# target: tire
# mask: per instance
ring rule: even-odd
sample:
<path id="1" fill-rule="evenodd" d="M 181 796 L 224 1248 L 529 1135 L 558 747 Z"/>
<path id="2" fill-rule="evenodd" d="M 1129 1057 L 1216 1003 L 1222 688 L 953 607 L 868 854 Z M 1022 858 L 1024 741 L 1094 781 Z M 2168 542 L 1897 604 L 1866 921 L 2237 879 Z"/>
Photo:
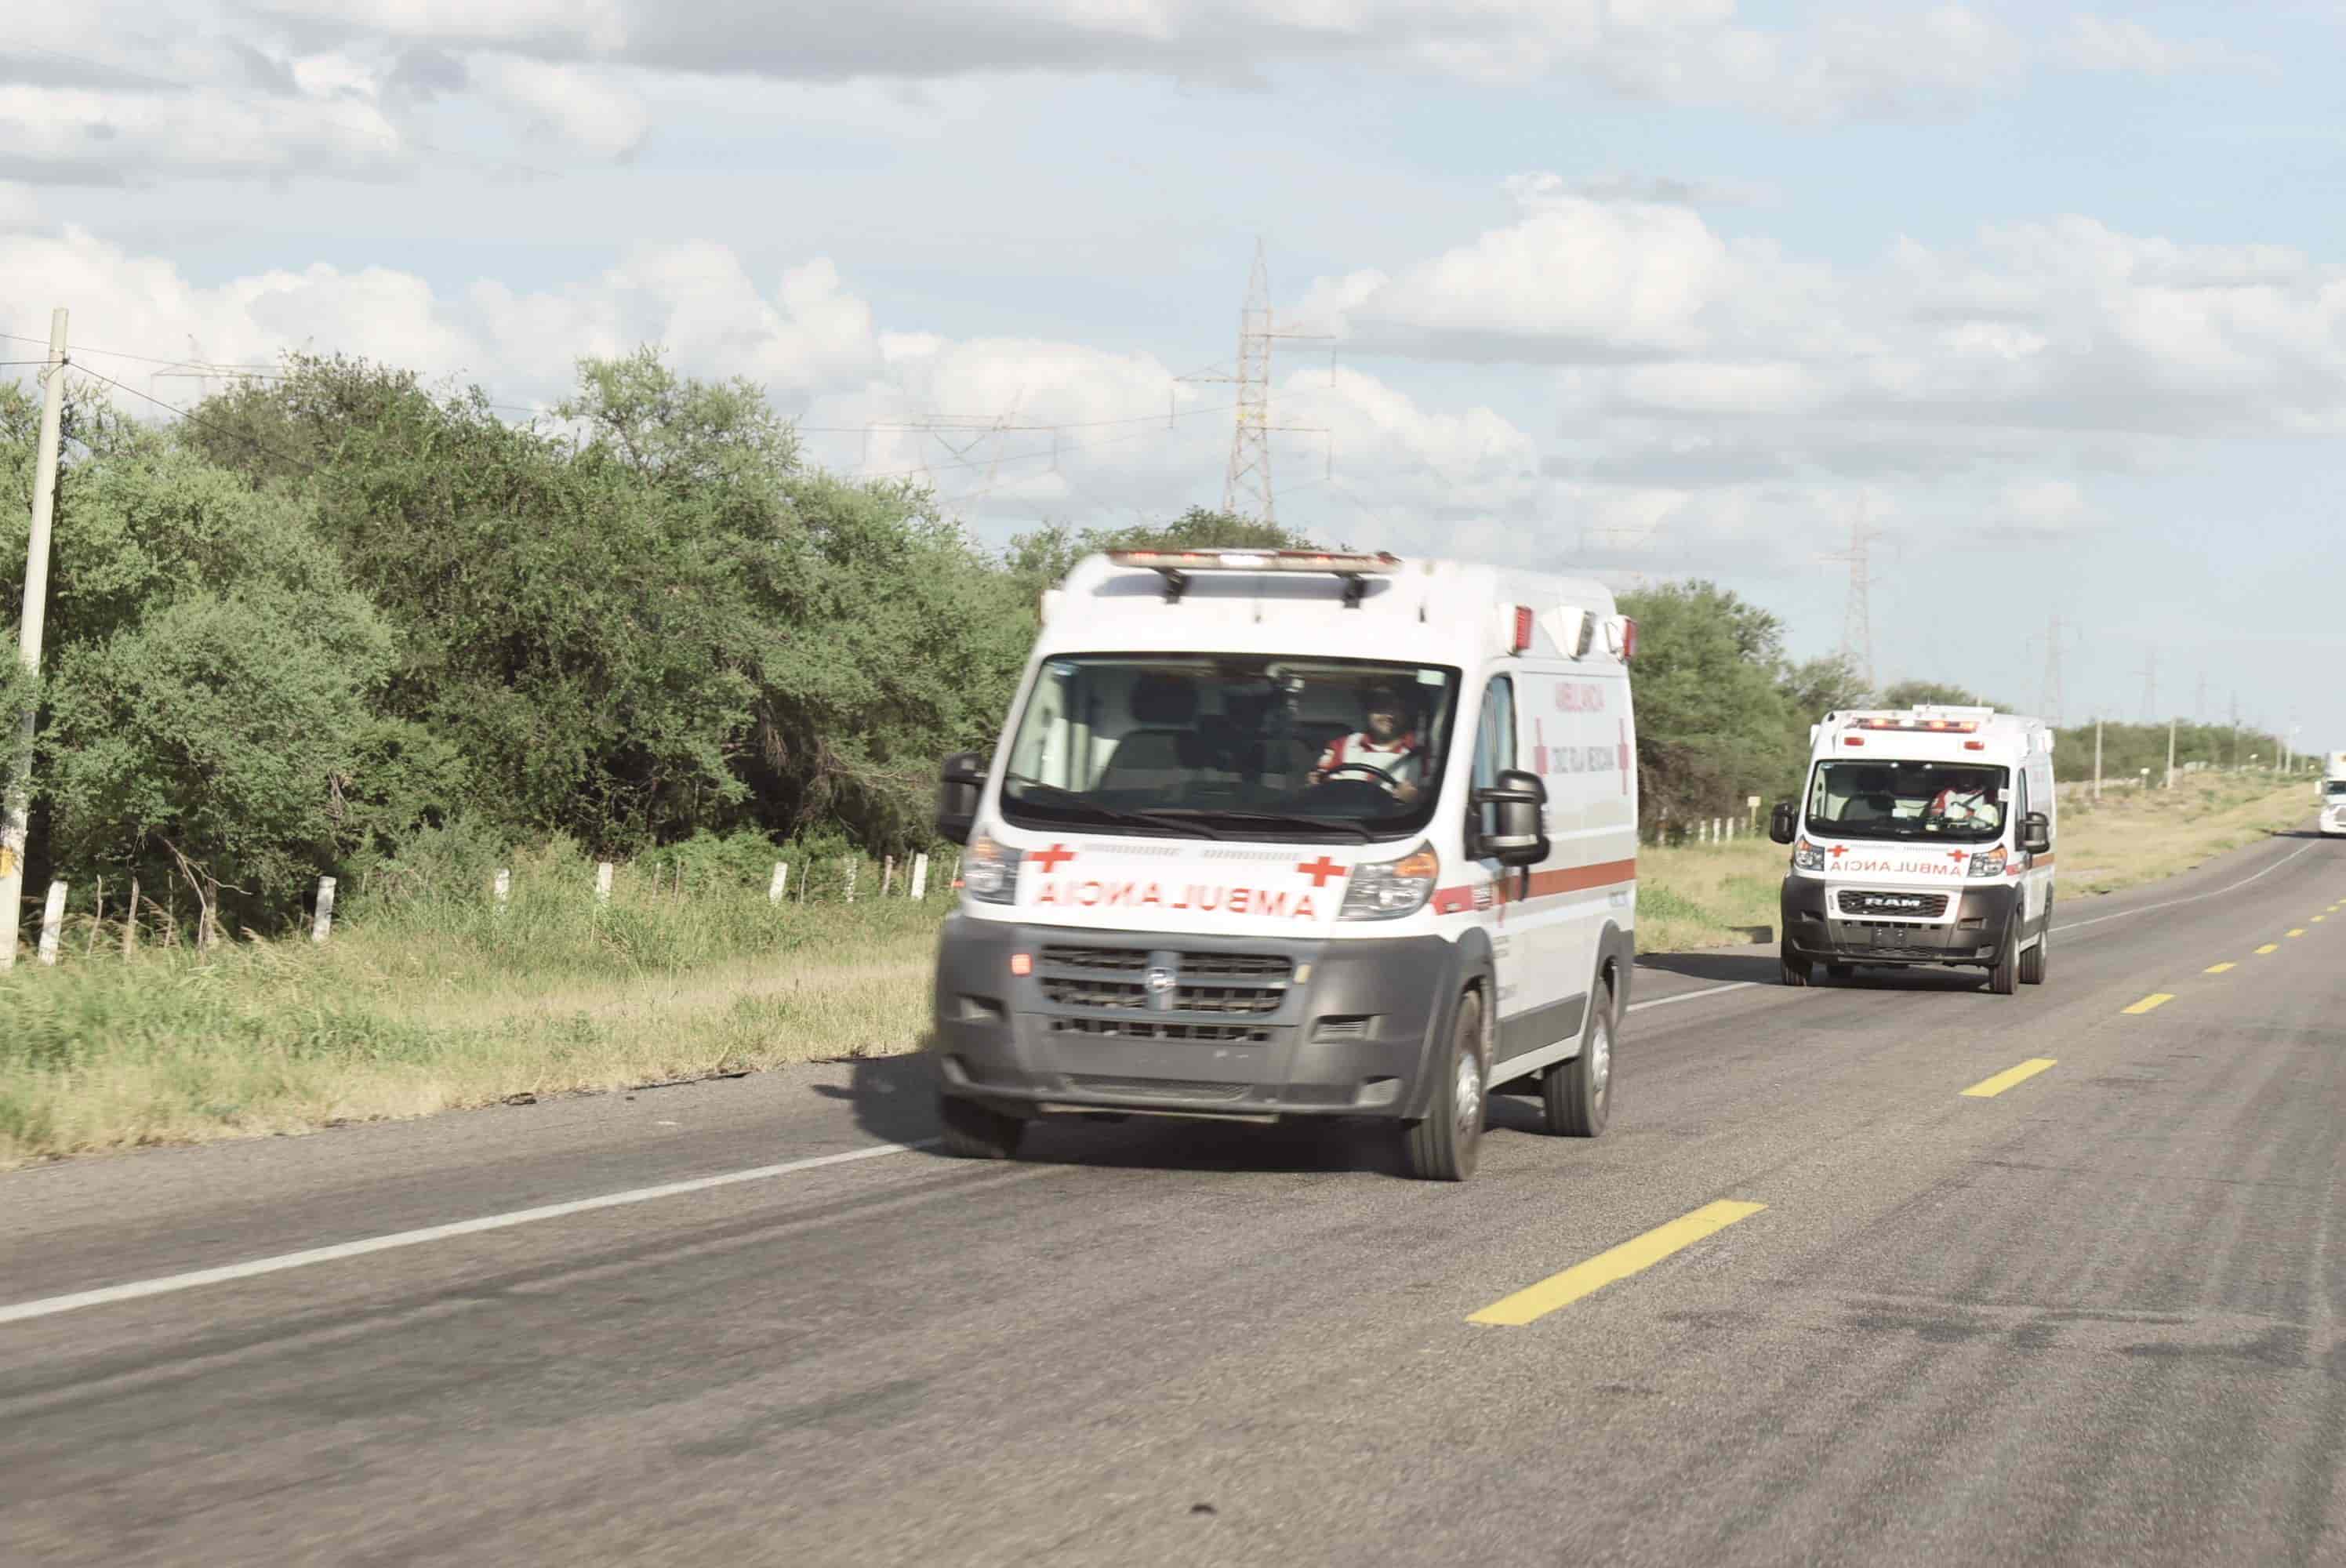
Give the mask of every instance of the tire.
<path id="1" fill-rule="evenodd" d="M 2025 984 L 2042 985 L 2045 979 L 2050 932 L 2050 911 L 2048 906 L 2043 929 L 2035 944 L 2020 955 L 2018 962 L 2018 981 Z"/>
<path id="2" fill-rule="evenodd" d="M 2016 915 L 2007 926 L 2006 936 L 2000 957 L 1989 971 L 1988 990 L 1995 995 L 2012 995 L 2017 991 L 2019 922 Z"/>
<path id="3" fill-rule="evenodd" d="M 1781 981 L 1786 986 L 1803 987 L 1810 983 L 1812 966 L 1810 961 L 1796 954 L 1788 935 L 1780 942 L 1780 951 Z"/>
<path id="4" fill-rule="evenodd" d="M 996 1111 L 978 1102 L 952 1095 L 939 1095 L 938 1111 L 942 1127 L 941 1146 L 948 1156 L 969 1159 L 1001 1160 L 1015 1158 L 1025 1127 L 1025 1120 Z"/>
<path id="5" fill-rule="evenodd" d="M 1601 991 L 1602 1005 L 1593 1010 L 1579 1054 L 1549 1069 L 1540 1079 L 1545 1129 L 1553 1135 L 1592 1138 L 1601 1135 L 1609 1118 L 1612 1051 L 1617 1021 L 1615 995 L 1609 983 Z"/>
<path id="6" fill-rule="evenodd" d="M 1848 963 L 1828 963 L 1825 968 L 1829 977 L 1837 982 L 1845 982 L 1853 978 L 1856 972 L 1856 965 Z"/>
<path id="7" fill-rule="evenodd" d="M 1483 1005 L 1479 992 L 1462 993 L 1448 1051 L 1443 1058 L 1426 1117 L 1405 1126 L 1402 1142 L 1408 1174 L 1419 1179 L 1459 1182 L 1470 1178 L 1475 1169 L 1487 1107 L 1487 1064 L 1484 1061 Z"/>

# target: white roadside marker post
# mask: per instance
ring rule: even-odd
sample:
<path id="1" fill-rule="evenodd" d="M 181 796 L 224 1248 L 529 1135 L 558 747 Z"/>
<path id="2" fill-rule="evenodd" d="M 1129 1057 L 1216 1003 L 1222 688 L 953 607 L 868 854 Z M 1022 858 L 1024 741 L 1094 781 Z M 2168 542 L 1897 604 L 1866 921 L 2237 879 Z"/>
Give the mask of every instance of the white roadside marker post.
<path id="1" fill-rule="evenodd" d="M 597 876 L 596 897 L 598 903 L 608 903 L 611 895 L 614 870 L 613 864 L 608 861 L 598 862 Z"/>
<path id="2" fill-rule="evenodd" d="M 38 946 L 38 958 L 41 964 L 53 966 L 57 962 L 62 923 L 68 885 L 61 881 L 53 881 L 48 888 Z"/>
<path id="3" fill-rule="evenodd" d="M 929 857 L 924 853 L 915 855 L 913 866 L 910 896 L 915 901 L 924 901 L 929 864 Z"/>
<path id="4" fill-rule="evenodd" d="M 779 904 L 784 901 L 787 895 L 789 869 L 787 861 L 776 861 L 773 866 L 769 891 L 770 903 Z"/>
<path id="5" fill-rule="evenodd" d="M 311 936 L 313 943 L 325 943 L 328 940 L 332 924 L 334 898 L 337 880 L 331 876 L 321 876 L 319 880 L 315 913 Z"/>

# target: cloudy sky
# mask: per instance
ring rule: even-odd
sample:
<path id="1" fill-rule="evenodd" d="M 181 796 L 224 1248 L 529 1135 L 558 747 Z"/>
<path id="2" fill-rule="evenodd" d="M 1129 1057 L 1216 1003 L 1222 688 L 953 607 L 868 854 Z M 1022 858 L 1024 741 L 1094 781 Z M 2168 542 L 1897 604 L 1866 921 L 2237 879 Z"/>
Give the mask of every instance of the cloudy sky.
<path id="1" fill-rule="evenodd" d="M 2346 3 L 2280 0 L 2259 5 L 1650 0 L 92 0 L 15 16 L 0 42 L 0 331 L 45 339 L 49 307 L 66 304 L 82 362 L 174 404 L 205 386 L 187 366 L 264 363 L 289 346 L 359 352 L 485 387 L 519 419 L 562 392 L 575 357 L 659 341 L 689 372 L 754 377 L 841 472 L 919 474 L 989 540 L 1043 520 L 1119 524 L 1221 501 L 1239 311 L 1259 238 L 1282 328 L 1275 371 L 1277 514 L 1326 541 L 1519 561 L 1627 582 L 1704 574 L 1782 613 L 1800 654 L 1839 644 L 1852 528 L 1872 529 L 1876 670 L 1968 681 L 2025 708 L 2043 703 L 2049 623 L 2061 616 L 2066 714 L 2140 718 L 2154 659 L 2157 710 L 2303 725 L 2302 747 L 2346 746 L 2346 568 L 2331 475 L 2346 429 L 2346 160 L 2335 107 Z"/>

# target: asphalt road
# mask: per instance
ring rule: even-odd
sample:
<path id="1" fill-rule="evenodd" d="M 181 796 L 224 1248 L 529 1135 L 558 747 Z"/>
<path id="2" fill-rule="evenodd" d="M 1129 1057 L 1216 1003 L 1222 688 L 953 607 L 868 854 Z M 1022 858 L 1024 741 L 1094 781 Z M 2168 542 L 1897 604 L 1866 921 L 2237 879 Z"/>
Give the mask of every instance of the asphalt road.
<path id="1" fill-rule="evenodd" d="M 1655 962 L 1618 1051 L 1614 1125 L 1595 1143 L 1544 1137 L 1530 1102 L 1500 1099 L 1478 1176 L 1461 1187 L 1402 1180 L 1385 1141 L 1352 1131 L 1080 1124 L 1037 1134 L 1028 1163 L 983 1166 L 890 1146 L 934 1132 L 919 1061 L 851 1064 L 283 1139 L 49 1166 L 0 1177 L 0 1563 L 2302 1563 L 2346 1562 L 2346 1258 L 2332 1227 L 2346 1194 L 2346 843 L 2279 838 L 2150 890 L 2060 905 L 2049 983 L 2006 998 L 1938 977 L 1786 990 L 1759 949 Z M 198 1283 L 173 1277 L 380 1237 L 395 1243 Z M 631 1200 L 417 1238 L 414 1230 L 618 1195 Z M 748 1172 L 740 1180 L 645 1196 L 644 1187 Z"/>

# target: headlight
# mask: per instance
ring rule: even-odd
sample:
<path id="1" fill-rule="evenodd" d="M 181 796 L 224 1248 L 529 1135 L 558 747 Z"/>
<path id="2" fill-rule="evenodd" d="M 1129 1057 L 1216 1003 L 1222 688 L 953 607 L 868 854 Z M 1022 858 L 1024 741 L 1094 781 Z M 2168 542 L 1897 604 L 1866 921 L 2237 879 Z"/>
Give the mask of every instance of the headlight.
<path id="1" fill-rule="evenodd" d="M 1975 878 L 1996 877 L 2004 874 L 2007 867 L 2008 852 L 2004 847 L 1998 847 L 1991 850 L 1974 855 L 1969 864 L 1969 876 Z"/>
<path id="2" fill-rule="evenodd" d="M 1011 905 L 1015 900 L 1022 851 L 1000 843 L 982 830 L 972 834 L 965 847 L 960 873 L 963 892 L 974 902 Z"/>
<path id="3" fill-rule="evenodd" d="M 1793 866 L 1796 871 L 1822 872 L 1826 868 L 1825 850 L 1802 837 L 1794 845 Z"/>
<path id="4" fill-rule="evenodd" d="M 1430 846 L 1423 842 L 1408 855 L 1397 860 L 1358 864 L 1352 869 L 1339 920 L 1386 920 L 1410 915 L 1424 906 L 1434 889 L 1439 871 L 1438 858 Z"/>

